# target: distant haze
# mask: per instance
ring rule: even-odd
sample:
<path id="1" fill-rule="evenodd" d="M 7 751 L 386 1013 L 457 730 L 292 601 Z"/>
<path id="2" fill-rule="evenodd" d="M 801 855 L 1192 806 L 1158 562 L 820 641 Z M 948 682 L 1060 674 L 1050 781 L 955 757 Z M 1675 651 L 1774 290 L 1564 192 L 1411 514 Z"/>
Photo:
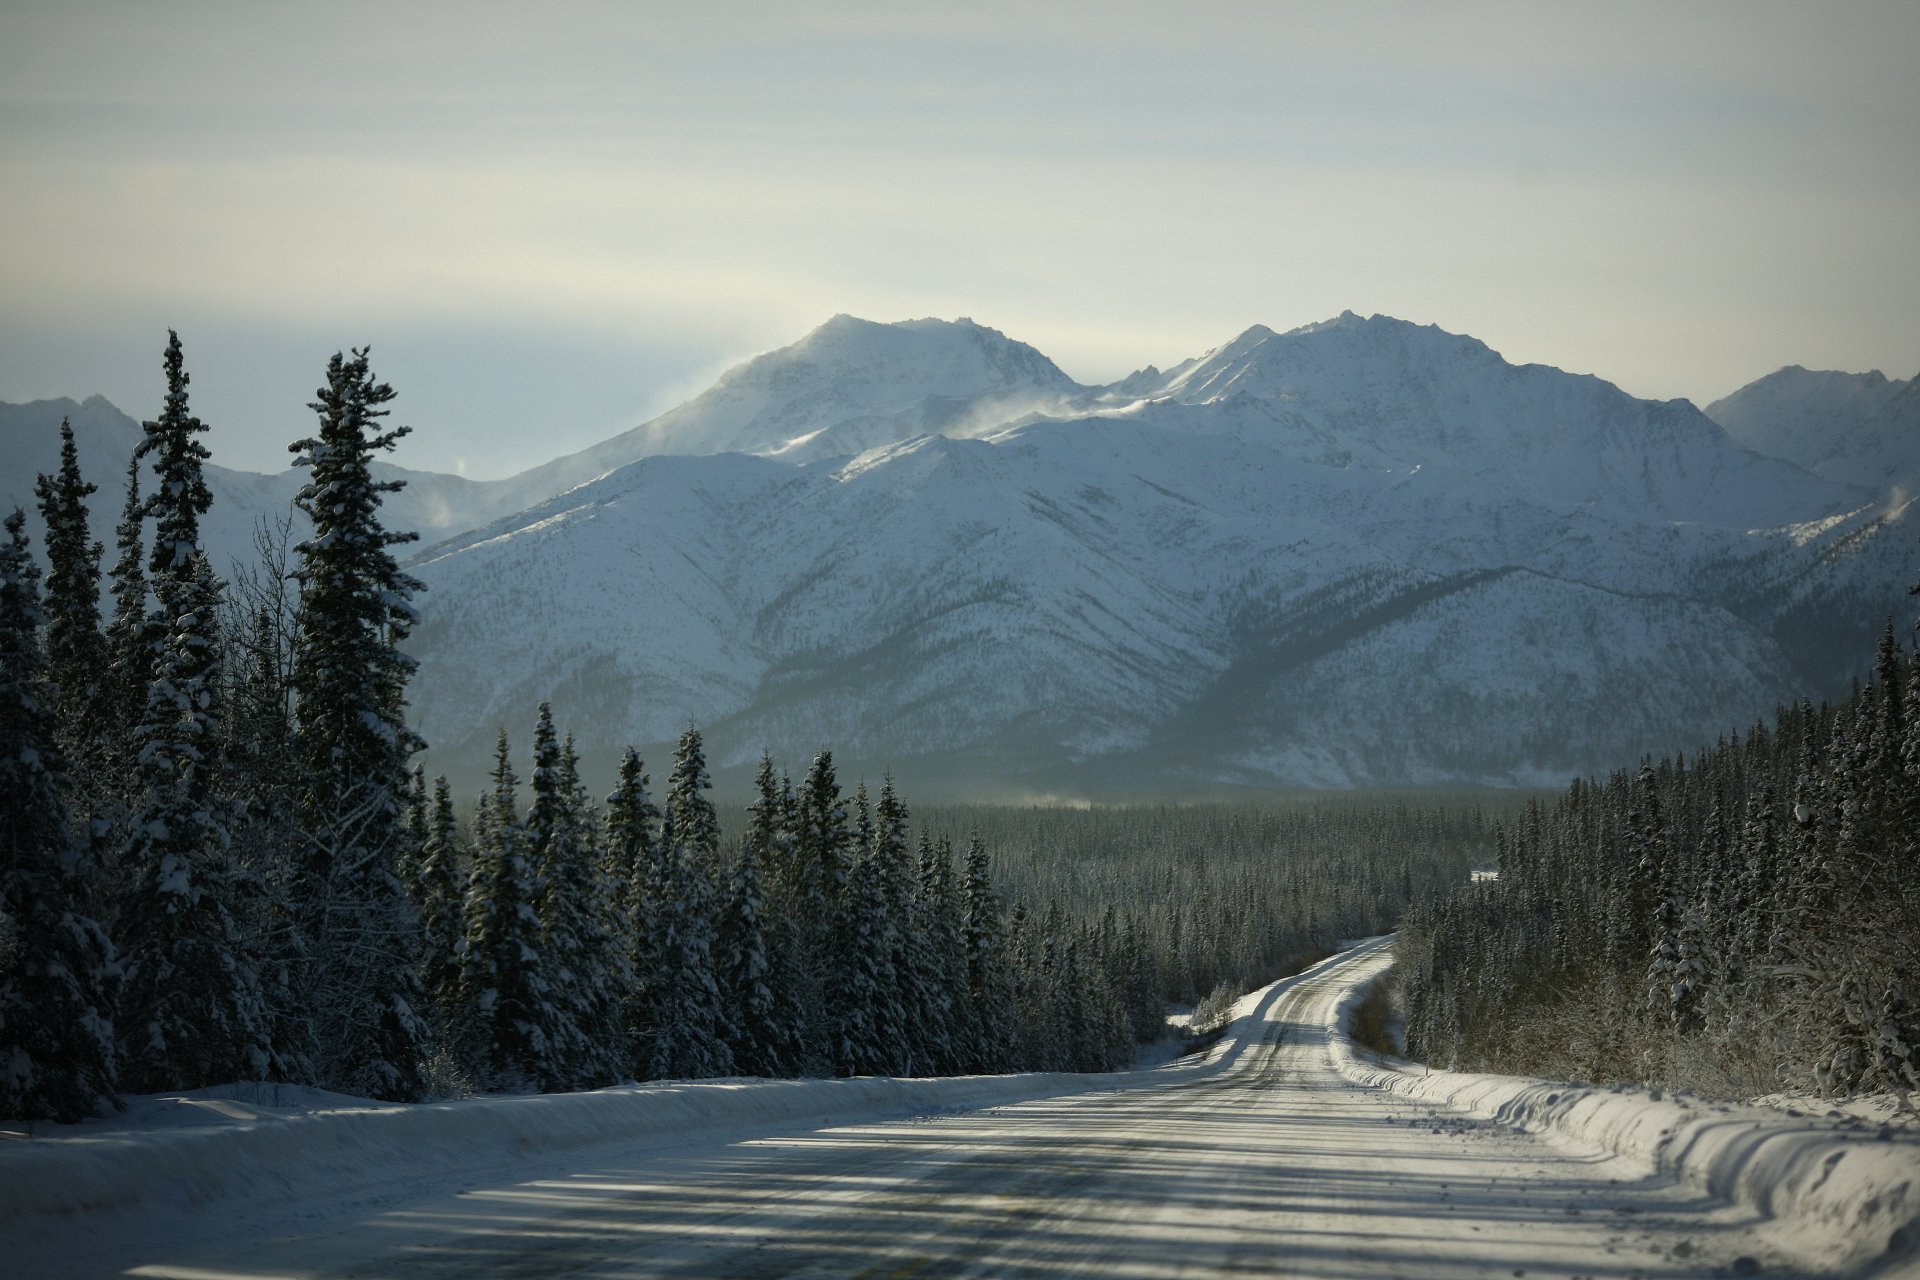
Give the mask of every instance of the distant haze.
<path id="1" fill-rule="evenodd" d="M 791 341 L 831 314 L 973 316 L 1045 351 L 1083 383 L 1197 355 L 1257 321 L 1284 328 L 1353 307 L 1478 335 L 1509 358 L 1601 374 L 1636 395 L 1708 402 L 1783 364 L 1912 375 L 1920 366 L 1920 259 L 1911 236 L 1920 130 L 1920 7 L 1910 4 L 1468 5 L 952 5 L 192 5 L 7 3 L 0 19 L 0 401 L 102 393 L 139 418 L 157 409 L 164 328 L 179 327 L 218 458 L 236 468 L 279 469 L 331 351 L 367 341 L 415 431 L 400 462 L 501 477 L 631 426 L 691 395 L 738 358 Z"/>

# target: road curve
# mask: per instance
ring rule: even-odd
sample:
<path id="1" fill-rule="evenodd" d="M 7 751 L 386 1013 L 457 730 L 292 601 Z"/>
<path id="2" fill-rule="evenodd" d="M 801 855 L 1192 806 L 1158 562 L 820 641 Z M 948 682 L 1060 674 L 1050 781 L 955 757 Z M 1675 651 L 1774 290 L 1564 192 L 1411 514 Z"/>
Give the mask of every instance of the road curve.
<path id="1" fill-rule="evenodd" d="M 1387 953 L 1370 943 L 1282 989 L 1260 1009 L 1230 1066 L 1208 1078 L 1051 1098 L 965 1113 L 630 1153 L 536 1180 L 468 1187 L 362 1213 L 331 1209 L 306 1225 L 295 1220 L 218 1249 L 169 1245 L 126 1274 L 196 1280 L 248 1277 L 955 1277 L 1271 1277 L 1706 1276 L 1758 1264 L 1766 1276 L 1785 1273 L 1754 1236 L 1752 1215 L 1624 1163 L 1348 1082 L 1329 1062 L 1326 1022 L 1339 993 L 1383 967 Z"/>

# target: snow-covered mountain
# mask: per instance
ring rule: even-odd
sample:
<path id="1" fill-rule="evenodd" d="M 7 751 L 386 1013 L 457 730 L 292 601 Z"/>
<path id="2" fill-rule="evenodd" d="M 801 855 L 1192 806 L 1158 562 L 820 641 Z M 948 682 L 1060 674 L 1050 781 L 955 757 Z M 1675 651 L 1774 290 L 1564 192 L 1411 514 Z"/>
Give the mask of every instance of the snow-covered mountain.
<path id="1" fill-rule="evenodd" d="M 18 404 L 0 403 L 0 512 L 20 507 L 28 514 L 28 529 L 38 547 L 41 528 L 33 488 L 36 475 L 53 473 L 59 466 L 59 425 L 64 418 L 72 425 L 82 476 L 98 487 L 88 502 L 92 535 L 109 545 L 125 499 L 128 462 L 142 434 L 141 425 L 100 395 L 78 402 L 63 398 Z M 205 471 L 215 500 L 203 520 L 202 534 L 218 572 L 227 574 L 256 562 L 256 530 L 273 528 L 289 514 L 293 497 L 305 482 L 306 472 L 292 469 L 271 475 L 230 469 L 210 463 Z M 417 530 L 430 543 L 526 505 L 492 486 L 445 474 L 410 470 L 376 462 L 380 478 L 406 480 L 406 488 L 388 497 L 385 518 L 392 528 Z M 141 468 L 142 494 L 152 490 L 151 467 Z M 208 432 L 217 457 L 219 426 L 216 422 Z M 113 560 L 110 544 L 105 561 Z"/>
<path id="2" fill-rule="evenodd" d="M 842 320 L 731 375 L 685 410 L 671 456 L 651 455 L 423 555 L 414 568 L 429 584 L 415 707 L 444 759 L 477 764 L 500 724 L 517 730 L 546 697 L 591 753 L 666 741 L 697 716 L 722 763 L 745 766 L 765 747 L 792 761 L 824 743 L 873 771 L 890 766 L 923 785 L 1071 787 L 1562 781 L 1567 774 L 1701 741 L 1767 712 L 1781 699 L 1837 688 L 1866 651 L 1865 634 L 1903 587 L 1907 511 L 1742 447 L 1689 404 L 1640 402 L 1597 379 L 1508 364 L 1478 341 L 1386 318 L 1349 316 L 1282 335 L 1261 327 L 1166 373 L 1148 369 L 1109 387 L 1076 388 L 1032 359 L 928 423 L 917 406 L 931 368 L 976 371 L 974 326 L 869 326 Z M 845 358 L 842 340 L 876 338 L 912 353 L 904 372 Z M 851 458 L 812 443 L 837 436 L 872 445 Z M 789 407 L 779 389 L 796 387 L 813 409 Z"/>
<path id="3" fill-rule="evenodd" d="M 543 699 L 603 765 L 627 742 L 658 752 L 694 717 L 723 765 L 747 766 L 764 747 L 792 762 L 827 744 L 854 768 L 887 768 L 928 792 L 1178 790 L 1220 784 L 1543 782 L 1700 742 L 1803 694 L 1840 692 L 1910 577 L 1915 515 L 1886 485 L 1757 453 L 1686 402 L 1642 402 L 1597 378 L 1508 363 L 1483 343 L 1428 326 L 1351 314 L 1284 333 L 1258 326 L 1200 357 L 1101 386 L 1079 386 L 1033 348 L 969 321 L 879 324 L 838 316 L 793 345 L 745 362 L 696 399 L 603 444 L 496 483 L 410 472 L 389 521 L 425 534 L 414 568 L 427 583 L 412 713 L 434 748 L 429 765 L 473 778 L 501 725 L 522 734 Z M 72 415 L 96 497 L 96 533 L 110 532 L 137 424 L 98 399 L 0 407 L 1 501 L 29 503 L 32 473 L 53 468 L 58 417 Z M 284 511 L 301 478 L 214 471 L 209 541 L 246 555 L 257 519 Z M 1911 411 L 1910 384 L 1892 384 L 1868 422 Z M 1852 435 L 1897 470 L 1900 433 Z"/>
<path id="4" fill-rule="evenodd" d="M 1826 478 L 1879 491 L 1912 490 L 1920 480 L 1920 379 L 1892 380 L 1878 370 L 1862 373 L 1809 370 L 1796 365 L 1778 370 L 1709 405 L 1704 412 L 1736 439 L 1755 451 L 1788 460 Z"/>

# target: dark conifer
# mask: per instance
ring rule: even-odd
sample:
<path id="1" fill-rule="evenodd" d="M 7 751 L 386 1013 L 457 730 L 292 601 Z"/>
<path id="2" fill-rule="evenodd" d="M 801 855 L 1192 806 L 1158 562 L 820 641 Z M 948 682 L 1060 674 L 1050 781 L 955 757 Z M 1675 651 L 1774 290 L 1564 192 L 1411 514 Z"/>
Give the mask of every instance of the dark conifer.
<path id="1" fill-rule="evenodd" d="M 53 696 L 52 707 L 68 759 L 91 753 L 102 736 L 108 662 L 99 608 L 101 543 L 91 538 L 86 498 L 98 488 L 81 477 L 71 425 L 64 419 L 61 425 L 61 463 L 55 476 L 38 476 L 35 489 L 44 523 L 48 571 L 43 638 Z"/>
<path id="2" fill-rule="evenodd" d="M 391 550 L 418 535 L 386 530 L 379 516 L 382 495 L 400 490 L 405 482 L 374 480 L 369 465 L 374 454 L 391 449 L 408 428 L 378 429 L 395 391 L 373 377 L 365 348 L 333 356 L 312 408 L 320 420 L 317 434 L 294 443 L 295 462 L 311 474 L 295 500 L 312 521 L 312 535 L 295 547 L 300 591 L 292 685 L 296 701 L 295 744 L 302 765 L 300 819 L 308 853 L 300 890 L 308 972 L 300 987 L 314 1006 L 321 1071 L 333 1086 L 386 1099 L 411 1099 L 420 1094 L 426 1030 L 418 1021 L 418 921 L 400 880 L 409 757 L 424 745 L 404 723 L 405 685 L 416 664 L 399 650 L 417 617 L 410 599 L 423 585 L 400 571 Z"/>
<path id="3" fill-rule="evenodd" d="M 38 571 L 29 554 L 20 511 L 6 519 L 6 541 L 0 545 L 0 927 L 8 935 L 10 957 L 0 957 L 0 1112 L 9 1119 L 72 1122 L 118 1105 L 112 1000 L 119 975 L 111 941 L 89 913 L 94 865 L 88 847 L 71 829 L 65 796 L 65 762 L 55 734 L 39 637 Z"/>

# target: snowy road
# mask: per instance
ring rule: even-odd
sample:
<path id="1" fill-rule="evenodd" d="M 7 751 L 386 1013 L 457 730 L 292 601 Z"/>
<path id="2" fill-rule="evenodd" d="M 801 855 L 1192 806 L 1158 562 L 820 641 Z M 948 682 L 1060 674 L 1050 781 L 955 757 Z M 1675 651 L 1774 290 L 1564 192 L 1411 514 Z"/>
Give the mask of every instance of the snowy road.
<path id="1" fill-rule="evenodd" d="M 1010 1276 L 1695 1276 L 1725 1273 L 1739 1255 L 1753 1255 L 1771 1276 L 1783 1272 L 1752 1232 L 1753 1217 L 1617 1160 L 1553 1147 L 1538 1138 L 1350 1083 L 1330 1066 L 1325 1027 L 1333 1000 L 1356 978 L 1385 964 L 1385 950 L 1368 946 L 1272 996 L 1233 1065 L 1209 1079 L 1043 1099 L 978 1112 L 605 1155 L 550 1178 L 448 1189 L 360 1210 L 330 1204 L 301 1219 L 248 1223 L 246 1239 L 178 1236 L 134 1258 L 73 1272 L 229 1280 L 239 1277 Z M 116 1251 L 103 1241 L 98 1265 Z"/>

